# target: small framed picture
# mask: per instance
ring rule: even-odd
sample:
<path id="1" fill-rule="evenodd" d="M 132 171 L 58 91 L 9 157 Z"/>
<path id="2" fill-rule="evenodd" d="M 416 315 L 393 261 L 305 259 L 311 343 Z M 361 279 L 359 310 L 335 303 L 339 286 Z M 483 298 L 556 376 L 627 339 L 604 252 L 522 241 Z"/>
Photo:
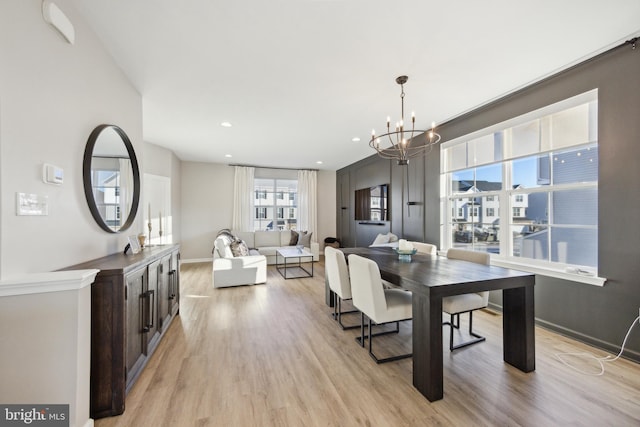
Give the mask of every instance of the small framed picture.
<path id="1" fill-rule="evenodd" d="M 133 254 L 137 254 L 141 251 L 141 247 L 137 236 L 135 235 L 130 235 L 132 236 L 128 236 L 128 240 L 130 248 Z"/>

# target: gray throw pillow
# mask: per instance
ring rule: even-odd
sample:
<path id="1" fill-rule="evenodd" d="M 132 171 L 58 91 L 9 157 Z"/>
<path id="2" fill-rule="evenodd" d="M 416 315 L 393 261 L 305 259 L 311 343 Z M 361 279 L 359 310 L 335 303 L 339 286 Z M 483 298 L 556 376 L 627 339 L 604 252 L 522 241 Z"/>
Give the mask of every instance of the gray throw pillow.
<path id="1" fill-rule="evenodd" d="M 302 245 L 307 248 L 310 248 L 310 244 L 311 240 L 312 232 L 301 232 L 297 243 L 298 245 Z"/>
<path id="2" fill-rule="evenodd" d="M 299 235 L 297 231 L 291 230 L 291 236 L 289 244 L 289 246 L 294 246 L 296 245 L 298 241 Z"/>
<path id="3" fill-rule="evenodd" d="M 230 248 L 232 252 L 234 257 L 246 256 L 249 255 L 249 250 L 246 244 L 243 240 L 235 240 L 230 244 Z"/>

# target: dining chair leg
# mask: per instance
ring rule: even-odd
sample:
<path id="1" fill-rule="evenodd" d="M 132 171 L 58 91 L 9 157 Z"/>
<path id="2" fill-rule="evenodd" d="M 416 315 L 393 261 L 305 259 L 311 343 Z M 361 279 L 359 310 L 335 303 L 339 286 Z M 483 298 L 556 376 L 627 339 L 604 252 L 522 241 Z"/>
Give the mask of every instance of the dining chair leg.
<path id="1" fill-rule="evenodd" d="M 359 325 L 344 325 L 342 322 L 342 318 L 341 320 L 343 314 L 356 313 L 360 311 L 358 310 L 351 310 L 343 312 L 341 308 L 341 306 L 342 298 L 338 297 L 337 298 L 337 304 L 335 304 L 334 305 L 334 309 L 336 305 L 337 305 L 337 319 L 336 319 L 343 330 L 347 330 L 354 329 L 359 327 Z"/>
<path id="2" fill-rule="evenodd" d="M 399 333 L 399 322 L 393 322 L 396 323 L 396 328 L 393 330 L 384 331 L 376 333 L 371 334 L 371 326 L 382 326 L 388 323 L 380 324 L 371 324 L 371 320 L 369 323 L 369 329 L 366 336 L 362 328 L 361 336 L 355 337 L 355 340 L 360 343 L 361 347 L 364 347 L 364 340 L 369 338 L 370 335 L 375 336 L 373 337 L 391 334 Z M 361 313 L 362 321 L 361 319 L 361 324 L 364 325 L 364 313 Z"/>
<path id="3" fill-rule="evenodd" d="M 360 323 L 361 329 L 361 335 L 359 338 L 361 339 L 359 340 L 361 347 L 365 348 L 364 347 L 364 341 L 365 337 L 364 332 L 364 313 L 361 312 L 361 325 Z M 356 341 L 358 341 L 358 337 L 356 337 Z"/>
<path id="4" fill-rule="evenodd" d="M 451 327 L 450 334 L 449 347 L 451 351 L 484 341 L 486 340 L 486 338 L 475 333 L 472 329 L 472 315 L 473 311 L 469 311 L 469 334 L 476 338 L 456 345 L 453 344 L 454 338 L 453 336 L 454 332 L 454 328 L 459 329 L 459 319 L 460 313 L 457 314 L 458 318 L 458 323 L 457 328 L 454 324 L 454 315 L 451 315 L 451 323 L 447 322 L 443 323 L 448 325 Z"/>
<path id="5" fill-rule="evenodd" d="M 383 333 L 379 334 L 370 335 L 372 336 L 369 340 L 369 347 L 368 345 L 369 354 L 372 358 L 377 364 L 385 363 L 399 360 L 412 357 L 412 353 L 405 354 L 383 358 L 378 358 L 373 352 L 372 347 L 373 337 L 375 336 L 385 334 Z M 395 332 L 395 333 L 399 332 L 399 320 L 396 324 L 396 330 L 391 332 Z M 369 318 L 368 323 L 369 332 L 371 330 L 372 322 Z"/>

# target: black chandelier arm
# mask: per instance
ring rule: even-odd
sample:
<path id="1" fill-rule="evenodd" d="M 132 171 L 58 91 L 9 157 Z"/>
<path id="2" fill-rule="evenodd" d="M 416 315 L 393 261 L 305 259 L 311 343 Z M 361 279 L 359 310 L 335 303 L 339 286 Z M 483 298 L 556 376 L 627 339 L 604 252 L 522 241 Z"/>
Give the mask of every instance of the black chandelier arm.
<path id="1" fill-rule="evenodd" d="M 390 132 L 380 135 L 371 136 L 370 145 L 376 141 L 383 138 L 388 137 L 391 144 L 395 145 L 399 142 L 393 142 L 392 135 L 398 135 L 401 139 L 396 138 L 397 141 L 401 141 L 402 137 L 405 132 L 403 131 L 394 131 Z M 415 138 L 415 134 L 426 134 L 428 139 L 428 133 L 433 131 L 422 130 L 418 130 L 412 129 L 411 132 L 411 137 L 406 140 L 411 140 Z M 434 136 L 438 135 L 434 133 Z M 439 140 L 439 134 L 438 136 L 438 142 Z M 410 132 L 406 132 L 407 134 Z"/>
<path id="2" fill-rule="evenodd" d="M 393 143 L 390 136 L 400 134 L 400 132 L 391 132 L 371 139 L 369 142 L 370 147 L 375 149 L 380 156 L 386 159 L 406 160 L 421 155 L 428 154 L 432 149 L 441 139 L 439 134 L 433 132 L 433 137 L 429 137 L 427 133 L 429 131 L 418 130 L 414 132 L 424 133 L 428 140 L 422 145 L 411 146 L 414 137 L 408 140 L 406 146 L 402 146 L 401 143 Z M 388 136 L 392 142 L 389 147 L 383 148 L 375 142 L 384 137 Z"/>

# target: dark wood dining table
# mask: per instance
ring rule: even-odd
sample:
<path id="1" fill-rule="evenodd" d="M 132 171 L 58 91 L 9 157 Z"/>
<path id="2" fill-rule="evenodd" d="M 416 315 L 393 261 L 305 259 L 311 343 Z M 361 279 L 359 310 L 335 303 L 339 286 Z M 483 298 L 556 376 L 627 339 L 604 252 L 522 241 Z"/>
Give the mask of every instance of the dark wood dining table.
<path id="1" fill-rule="evenodd" d="M 413 385 L 430 401 L 443 399 L 443 374 L 442 297 L 482 291 L 502 290 L 503 300 L 503 360 L 524 372 L 535 371 L 534 300 L 535 274 L 500 267 L 483 265 L 444 257 L 415 254 L 410 263 L 400 262 L 396 253 L 391 248 L 341 248 L 345 255 L 355 254 L 374 260 L 378 265 L 383 279 L 412 292 L 413 318 L 412 333 L 413 355 Z"/>

